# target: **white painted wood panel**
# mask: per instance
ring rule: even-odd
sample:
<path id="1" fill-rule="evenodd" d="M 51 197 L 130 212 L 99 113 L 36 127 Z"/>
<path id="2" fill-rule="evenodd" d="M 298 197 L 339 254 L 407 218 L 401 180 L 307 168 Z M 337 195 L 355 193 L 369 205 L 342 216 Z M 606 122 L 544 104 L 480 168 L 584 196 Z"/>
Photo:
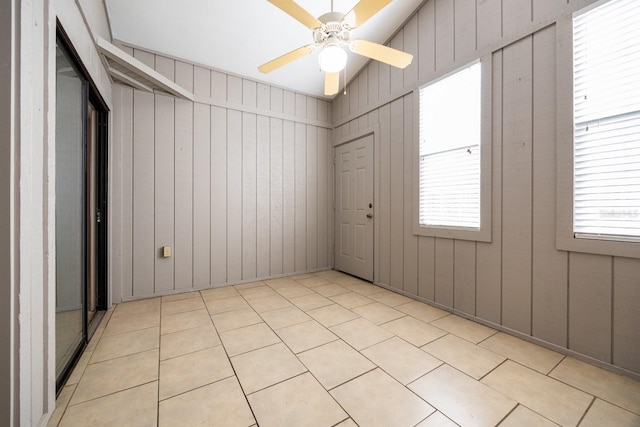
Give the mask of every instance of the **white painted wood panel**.
<path id="1" fill-rule="evenodd" d="M 413 55 L 413 60 L 410 65 L 404 69 L 403 83 L 404 87 L 412 87 L 417 82 L 418 78 L 418 15 L 416 14 L 408 21 L 404 28 L 403 35 L 403 49 L 404 51 Z"/>
<path id="2" fill-rule="evenodd" d="M 476 242 L 470 241 L 456 240 L 454 243 L 454 308 L 472 316 L 476 314 L 475 306 L 476 298 Z"/>
<path id="3" fill-rule="evenodd" d="M 454 301 L 454 241 L 449 239 L 435 238 L 435 284 L 434 301 L 449 307 L 453 307 Z"/>
<path id="4" fill-rule="evenodd" d="M 430 301 L 435 301 L 435 237 L 418 236 L 418 289 L 417 295 Z"/>
<path id="5" fill-rule="evenodd" d="M 454 45 L 454 1 L 448 0 L 435 0 L 435 66 L 436 70 L 448 69 L 454 61 L 455 50 Z"/>
<path id="6" fill-rule="evenodd" d="M 454 44 L 455 42 L 454 51 L 455 61 L 462 65 L 472 59 L 475 53 L 477 46 L 477 32 L 476 25 L 477 19 L 476 0 L 454 0 L 454 17 L 455 27 Z"/>
<path id="7" fill-rule="evenodd" d="M 414 109 L 415 101 L 412 93 L 403 98 L 403 168 L 403 178 L 404 182 L 403 189 L 403 229 L 402 233 L 403 237 L 403 283 L 402 290 L 416 296 L 418 289 L 418 237 L 413 234 L 412 220 L 413 212 L 413 205 L 411 202 L 413 194 L 413 173 L 412 164 L 414 160 L 414 113 Z"/>
<path id="8" fill-rule="evenodd" d="M 283 171 L 283 252 L 283 273 L 291 273 L 295 271 L 295 251 L 296 239 L 295 235 L 296 221 L 296 206 L 295 193 L 296 189 L 295 184 L 296 177 L 295 162 L 295 127 L 293 122 L 288 121 L 284 121 L 283 128 L 283 161 L 282 165 Z"/>
<path id="9" fill-rule="evenodd" d="M 379 276 L 378 280 L 383 284 L 390 285 L 391 257 L 391 176 L 391 115 L 390 104 L 385 104 L 379 111 L 380 136 L 379 140 L 380 146 L 380 154 L 375 173 L 380 175 L 380 199 L 377 203 L 376 212 L 376 224 L 379 224 L 379 239 L 380 244 L 379 249 Z"/>
<path id="10" fill-rule="evenodd" d="M 272 275 L 278 275 L 283 273 L 283 164 L 283 124 L 282 120 L 270 118 L 270 191 L 271 195 L 270 200 L 270 271 Z"/>
<path id="11" fill-rule="evenodd" d="M 227 115 L 227 236 L 227 280 L 230 282 L 236 282 L 242 280 L 242 113 L 234 110 L 228 110 Z"/>
<path id="12" fill-rule="evenodd" d="M 404 182 L 404 140 L 403 136 L 404 124 L 404 104 L 402 98 L 391 103 L 390 108 L 390 170 L 390 194 L 389 198 L 390 208 L 389 227 L 390 237 L 389 243 L 390 249 L 390 285 L 395 288 L 403 289 L 404 259 L 404 194 L 403 190 Z"/>
<path id="13" fill-rule="evenodd" d="M 122 171 L 121 207 L 122 261 L 121 259 L 122 279 L 120 291 L 112 290 L 112 299 L 119 302 L 119 297 L 133 297 L 133 266 L 134 262 L 133 241 L 134 234 L 133 221 L 134 182 L 133 178 L 134 172 L 134 155 L 133 132 L 134 127 L 133 112 L 134 91 L 129 88 L 121 87 L 122 94 L 121 99 L 122 103 L 121 120 L 121 128 L 119 134 L 122 138 L 120 143 L 122 155 L 121 171 Z M 113 284 L 114 289 L 118 284 Z"/>
<path id="14" fill-rule="evenodd" d="M 294 263 L 296 271 L 305 271 L 307 263 L 307 228 L 306 224 L 307 214 L 307 203 L 306 199 L 307 195 L 307 177 L 306 173 L 307 163 L 307 129 L 305 125 L 296 122 L 294 129 L 294 139 L 295 143 L 294 156 L 294 167 L 295 171 L 294 186 L 294 204 L 295 208 L 294 221 L 295 250 L 294 255 Z M 298 113 L 303 111 L 301 108 Z M 304 107 L 307 107 L 305 102 Z"/>
<path id="15" fill-rule="evenodd" d="M 257 211 L 256 213 L 257 199 L 256 175 L 257 169 L 257 154 L 256 150 L 257 136 L 257 119 L 255 114 L 243 113 L 242 118 L 242 193 L 242 280 L 245 280 L 256 278 L 257 258 L 257 241 L 256 237 L 257 231 Z M 254 86 L 245 86 L 244 94 L 251 92 L 252 96 L 244 101 L 255 100 Z"/>
<path id="16" fill-rule="evenodd" d="M 257 116 L 256 179 L 256 278 L 270 277 L 270 201 L 271 197 L 270 190 L 270 121 L 269 117 L 263 116 Z M 262 91 L 259 86 L 259 93 Z"/>
<path id="17" fill-rule="evenodd" d="M 477 44 L 479 50 L 493 44 L 502 37 L 502 0 L 484 0 L 477 2 Z"/>
<path id="18" fill-rule="evenodd" d="M 305 269 L 314 270 L 318 268 L 318 167 L 317 163 L 318 153 L 318 133 L 316 127 L 308 125 L 306 131 L 307 135 L 306 140 L 306 220 L 306 237 L 307 241 L 306 254 L 306 265 Z"/>
<path id="19" fill-rule="evenodd" d="M 414 57 L 414 62 L 417 62 L 419 70 L 419 77 L 420 81 L 424 81 L 431 77 L 435 71 L 435 1 L 429 1 L 419 10 L 418 17 L 418 41 L 419 53 L 418 58 Z"/>
<path id="20" fill-rule="evenodd" d="M 227 202 L 228 198 L 227 187 L 227 122 L 227 110 L 219 107 L 211 107 L 211 270 L 210 275 L 212 284 L 217 285 L 228 282 L 227 269 Z"/>
<path id="21" fill-rule="evenodd" d="M 210 285 L 211 281 L 210 273 L 211 247 L 210 234 L 211 218 L 210 214 L 211 204 L 210 200 L 211 194 L 211 167 L 210 163 L 211 157 L 210 151 L 211 143 L 211 108 L 207 105 L 195 104 L 194 109 L 193 190 L 193 217 L 193 276 L 194 286 L 201 288 Z"/>
<path id="22" fill-rule="evenodd" d="M 532 18 L 532 4 L 535 0 L 502 0 L 502 20 L 503 32 L 505 36 L 511 36 L 523 33 L 523 29 L 530 25 Z"/>
<path id="23" fill-rule="evenodd" d="M 391 81 L 391 93 L 394 94 L 402 90 L 404 86 L 404 70 L 395 67 L 391 67 L 390 75 Z M 390 46 L 395 49 L 402 51 L 404 50 L 404 30 L 400 30 L 394 37 L 391 41 Z"/>
<path id="24" fill-rule="evenodd" d="M 316 208 L 317 212 L 317 268 L 325 268 L 330 266 L 329 259 L 329 254 L 330 248 L 328 235 L 332 234 L 328 222 L 328 218 L 330 210 L 328 183 L 328 177 L 332 169 L 329 159 L 329 130 L 322 128 L 318 128 L 318 135 L 316 160 L 317 176 L 317 204 Z"/>
<path id="25" fill-rule="evenodd" d="M 634 372 L 640 372 L 640 357 L 638 357 L 638 343 L 640 343 L 640 301 L 640 260 L 615 257 L 613 263 L 614 282 L 613 293 L 613 349 L 613 364 Z"/>

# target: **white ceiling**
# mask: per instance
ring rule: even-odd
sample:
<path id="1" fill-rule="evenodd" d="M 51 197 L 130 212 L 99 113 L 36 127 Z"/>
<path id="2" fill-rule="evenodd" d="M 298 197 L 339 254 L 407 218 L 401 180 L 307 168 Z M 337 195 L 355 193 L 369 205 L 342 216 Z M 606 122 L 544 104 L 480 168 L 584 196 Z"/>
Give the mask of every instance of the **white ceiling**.
<path id="1" fill-rule="evenodd" d="M 317 62 L 318 51 L 307 57 L 264 75 L 257 70 L 258 66 L 294 49 L 313 42 L 311 31 L 266 0 L 185 0 L 178 2 L 171 0 L 106 0 L 107 7 L 114 39 L 246 77 L 315 96 L 324 97 L 324 78 Z M 395 0 L 362 26 L 352 31 L 352 38 L 365 39 L 379 43 L 385 43 L 391 36 L 421 4 L 424 0 Z M 331 0 L 298 0 L 297 2 L 314 16 L 318 17 L 330 10 Z M 347 79 L 351 79 L 366 63 L 367 59 L 348 51 Z M 358 0 L 334 0 L 334 10 L 346 13 L 356 4 Z M 341 72 L 341 86 L 345 83 Z"/>

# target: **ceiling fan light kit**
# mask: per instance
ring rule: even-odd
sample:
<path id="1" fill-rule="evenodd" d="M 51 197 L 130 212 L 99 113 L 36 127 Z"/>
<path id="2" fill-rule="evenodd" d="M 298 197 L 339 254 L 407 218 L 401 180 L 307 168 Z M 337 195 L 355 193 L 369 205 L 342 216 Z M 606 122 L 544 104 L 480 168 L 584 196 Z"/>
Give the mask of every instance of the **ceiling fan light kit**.
<path id="1" fill-rule="evenodd" d="M 362 0 L 347 14 L 332 11 L 321 16 L 317 19 L 292 0 L 267 0 L 312 30 L 315 44 L 305 46 L 292 51 L 258 67 L 259 71 L 266 73 L 273 71 L 287 64 L 310 54 L 318 48 L 322 49 L 318 58 L 320 69 L 325 72 L 325 95 L 330 96 L 337 94 L 339 90 L 339 72 L 345 68 L 348 57 L 347 53 L 343 47 L 347 45 L 352 52 L 399 68 L 405 68 L 411 63 L 413 55 L 382 45 L 364 40 L 350 40 L 350 34 L 351 30 L 361 25 L 389 4 L 392 0 Z"/>

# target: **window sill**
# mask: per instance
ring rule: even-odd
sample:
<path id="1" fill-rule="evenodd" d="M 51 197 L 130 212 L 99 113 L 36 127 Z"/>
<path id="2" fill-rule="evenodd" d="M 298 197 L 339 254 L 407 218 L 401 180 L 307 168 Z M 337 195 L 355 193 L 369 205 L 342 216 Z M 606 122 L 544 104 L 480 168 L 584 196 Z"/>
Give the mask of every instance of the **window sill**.
<path id="1" fill-rule="evenodd" d="M 640 243 L 605 240 L 601 240 L 582 238 L 578 238 L 571 236 L 558 236 L 556 239 L 556 249 L 561 250 L 575 252 L 613 256 L 632 258 L 640 258 Z"/>
<path id="2" fill-rule="evenodd" d="M 477 229 L 475 228 L 449 227 L 422 226 L 418 225 L 413 225 L 413 234 L 419 236 L 444 238 L 460 240 L 464 240 L 482 242 L 491 242 L 491 233 L 489 227 Z"/>

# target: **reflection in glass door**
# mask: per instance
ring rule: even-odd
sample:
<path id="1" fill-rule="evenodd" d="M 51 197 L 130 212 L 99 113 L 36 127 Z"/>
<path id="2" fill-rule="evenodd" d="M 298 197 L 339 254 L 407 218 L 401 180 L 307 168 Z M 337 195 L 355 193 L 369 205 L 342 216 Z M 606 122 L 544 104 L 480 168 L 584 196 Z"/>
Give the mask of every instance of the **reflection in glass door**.
<path id="1" fill-rule="evenodd" d="M 56 204 L 56 376 L 59 377 L 71 364 L 85 337 L 84 317 L 85 285 L 85 211 L 86 207 L 85 166 L 85 127 L 86 107 L 85 82 L 78 74 L 70 58 L 58 44 L 56 59 L 56 172 L 55 180 Z"/>

